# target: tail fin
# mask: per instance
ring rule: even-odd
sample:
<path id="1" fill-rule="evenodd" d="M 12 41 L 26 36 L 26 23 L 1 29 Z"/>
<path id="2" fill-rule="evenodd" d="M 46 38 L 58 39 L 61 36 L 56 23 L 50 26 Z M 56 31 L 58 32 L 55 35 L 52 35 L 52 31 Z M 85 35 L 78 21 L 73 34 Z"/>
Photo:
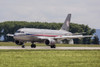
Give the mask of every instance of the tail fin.
<path id="1" fill-rule="evenodd" d="M 71 17 L 71 13 L 70 15 L 69 13 L 65 21 L 60 30 L 64 30 L 69 31 L 69 26 Z"/>

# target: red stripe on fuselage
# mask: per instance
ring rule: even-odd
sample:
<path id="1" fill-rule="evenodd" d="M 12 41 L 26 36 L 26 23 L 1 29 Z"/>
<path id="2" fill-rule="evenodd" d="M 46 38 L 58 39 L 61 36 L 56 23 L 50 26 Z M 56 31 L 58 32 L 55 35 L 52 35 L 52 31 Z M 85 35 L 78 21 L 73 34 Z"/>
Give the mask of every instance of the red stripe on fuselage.
<path id="1" fill-rule="evenodd" d="M 57 37 L 59 35 L 46 35 L 41 34 L 37 35 L 32 35 L 35 36 L 42 36 L 53 37 Z"/>

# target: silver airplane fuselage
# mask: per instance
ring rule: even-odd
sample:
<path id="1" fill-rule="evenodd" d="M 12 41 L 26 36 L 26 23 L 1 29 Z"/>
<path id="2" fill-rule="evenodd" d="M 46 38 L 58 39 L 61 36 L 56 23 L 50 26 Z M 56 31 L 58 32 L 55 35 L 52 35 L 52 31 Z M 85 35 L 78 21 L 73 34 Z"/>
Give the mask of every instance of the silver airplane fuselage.
<path id="1" fill-rule="evenodd" d="M 60 36 L 64 36 L 62 35 L 67 36 L 72 35 L 72 33 L 67 31 L 61 30 L 54 30 L 46 29 L 42 29 L 28 28 L 22 28 L 18 30 L 17 31 L 14 35 L 14 39 L 16 40 L 25 41 L 30 41 L 37 42 L 42 40 L 38 38 L 41 37 L 47 37 L 52 38 Z"/>

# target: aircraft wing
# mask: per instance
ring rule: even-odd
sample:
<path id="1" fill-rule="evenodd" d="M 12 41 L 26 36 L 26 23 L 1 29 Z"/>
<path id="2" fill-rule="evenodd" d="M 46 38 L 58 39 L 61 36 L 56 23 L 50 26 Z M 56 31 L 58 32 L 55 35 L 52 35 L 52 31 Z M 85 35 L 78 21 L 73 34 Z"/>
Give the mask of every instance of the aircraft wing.
<path id="1" fill-rule="evenodd" d="M 80 35 L 73 35 L 69 36 L 63 36 L 51 37 L 37 37 L 40 39 L 44 39 L 42 40 L 49 39 L 53 39 L 58 40 L 69 39 L 82 38 L 88 37 L 92 37 L 94 35 L 84 35 L 86 36 Z"/>
<path id="2" fill-rule="evenodd" d="M 54 39 L 54 37 L 37 37 L 40 39 L 46 40 L 47 39 Z"/>
<path id="3" fill-rule="evenodd" d="M 94 35 L 83 35 L 85 36 L 81 35 L 73 35 L 69 36 L 63 36 L 55 37 L 55 39 L 62 39 L 60 40 L 67 39 L 72 39 L 79 38 L 92 37 Z"/>

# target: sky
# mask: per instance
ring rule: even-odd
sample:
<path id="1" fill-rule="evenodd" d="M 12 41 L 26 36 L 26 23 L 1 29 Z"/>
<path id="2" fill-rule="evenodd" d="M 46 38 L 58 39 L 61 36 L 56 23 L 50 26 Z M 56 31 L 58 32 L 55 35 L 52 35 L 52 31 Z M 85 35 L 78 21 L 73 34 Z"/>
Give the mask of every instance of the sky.
<path id="1" fill-rule="evenodd" d="M 0 22 L 9 21 L 25 21 L 32 22 L 36 21 L 45 22 L 62 22 L 62 23 L 64 22 L 67 15 L 67 14 L 71 13 L 72 15 L 71 22 L 80 24 L 84 24 L 90 26 L 91 28 L 100 29 L 100 0 L 0 0 Z"/>

